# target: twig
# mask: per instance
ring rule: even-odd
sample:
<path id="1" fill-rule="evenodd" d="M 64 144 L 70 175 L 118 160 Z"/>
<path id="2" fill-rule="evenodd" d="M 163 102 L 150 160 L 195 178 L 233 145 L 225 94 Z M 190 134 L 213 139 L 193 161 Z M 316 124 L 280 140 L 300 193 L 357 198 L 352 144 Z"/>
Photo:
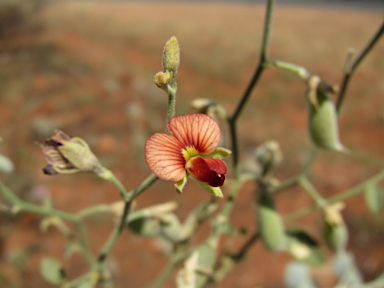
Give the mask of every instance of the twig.
<path id="1" fill-rule="evenodd" d="M 346 191 L 335 196 L 331 197 L 326 200 L 328 204 L 333 204 L 337 202 L 345 200 L 354 196 L 360 193 L 364 192 L 365 187 L 372 182 L 375 183 L 379 181 L 384 178 L 384 170 L 383 170 L 377 174 L 369 179 L 358 185 Z M 314 205 L 300 210 L 287 215 L 284 217 L 284 221 L 287 222 L 293 221 L 297 219 L 301 218 L 318 210 L 322 207 L 316 204 Z"/>
<path id="2" fill-rule="evenodd" d="M 340 92 L 337 100 L 336 107 L 337 111 L 339 112 L 344 99 L 346 91 L 350 78 L 357 67 L 365 57 L 370 51 L 384 33 L 384 20 L 380 27 L 376 33 L 368 43 L 366 47 L 362 50 L 359 56 L 351 63 L 346 65 L 345 69 L 345 73 L 344 77 L 342 81 Z"/>
<path id="3" fill-rule="evenodd" d="M 263 33 L 263 37 L 262 41 L 260 59 L 253 76 L 239 103 L 232 116 L 228 117 L 228 122 L 230 127 L 230 131 L 232 144 L 233 166 L 236 179 L 239 179 L 238 154 L 237 132 L 236 129 L 236 122 L 239 116 L 251 94 L 261 75 L 264 69 L 264 65 L 267 61 L 267 56 L 269 44 L 271 24 L 274 4 L 275 0 L 269 0 L 267 4 L 266 14 L 265 19 Z"/>

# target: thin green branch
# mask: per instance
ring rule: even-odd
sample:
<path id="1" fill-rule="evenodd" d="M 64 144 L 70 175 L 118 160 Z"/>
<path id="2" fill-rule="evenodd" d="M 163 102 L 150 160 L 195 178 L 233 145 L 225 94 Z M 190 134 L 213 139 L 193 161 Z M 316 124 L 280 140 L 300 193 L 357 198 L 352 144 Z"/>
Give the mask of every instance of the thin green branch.
<path id="1" fill-rule="evenodd" d="M 168 100 L 167 119 L 167 124 L 171 118 L 175 116 L 176 96 L 177 88 L 177 84 L 175 80 L 176 79 L 172 79 L 171 83 L 167 85 L 168 89 L 167 88 L 168 96 Z"/>
<path id="2" fill-rule="evenodd" d="M 335 196 L 331 197 L 326 200 L 329 205 L 332 204 L 348 199 L 360 193 L 363 193 L 367 185 L 371 183 L 376 183 L 384 178 L 384 170 L 383 170 L 377 174 L 369 179 L 358 185 L 346 191 Z M 322 207 L 316 204 L 312 206 L 305 208 L 302 209 L 287 215 L 284 217 L 284 221 L 288 222 L 291 221 L 301 218 L 318 210 Z"/>
<path id="3" fill-rule="evenodd" d="M 243 245 L 239 250 L 238 252 L 234 253 L 230 256 L 234 261 L 239 261 L 244 258 L 244 257 L 247 252 L 258 239 L 260 239 L 260 233 L 257 231 L 255 231 Z"/>
<path id="4" fill-rule="evenodd" d="M 104 261 L 110 252 L 116 242 L 122 231 L 129 213 L 132 201 L 129 201 L 125 203 L 125 204 L 123 212 L 119 222 L 115 227 L 104 246 L 98 258 L 98 260 L 100 263 Z"/>
<path id="5" fill-rule="evenodd" d="M 34 213 L 46 216 L 55 216 L 68 221 L 74 222 L 76 223 L 80 221 L 79 217 L 77 215 L 41 206 L 29 203 L 22 200 L 18 197 L 9 189 L 4 185 L 0 182 L 0 191 L 7 200 L 11 202 L 15 206 L 13 212 L 17 213 L 18 212 L 25 211 Z"/>
<path id="6" fill-rule="evenodd" d="M 123 212 L 119 222 L 115 227 L 111 233 L 100 254 L 99 258 L 99 262 L 103 262 L 106 258 L 112 249 L 123 229 L 127 218 L 128 217 L 132 201 L 133 200 L 153 184 L 158 178 L 156 175 L 152 174 L 146 178 L 143 182 L 130 192 L 124 194 L 125 204 Z"/>
<path id="7" fill-rule="evenodd" d="M 358 66 L 365 57 L 371 50 L 378 41 L 383 34 L 384 32 L 384 20 L 383 22 L 376 33 L 374 35 L 363 50 L 361 52 L 355 59 L 356 60 L 351 63 L 346 65 L 344 78 L 343 78 L 339 95 L 337 101 L 336 105 L 337 111 L 340 111 L 341 106 L 345 97 L 347 87 L 349 83 L 350 78 Z"/>
<path id="8" fill-rule="evenodd" d="M 94 269 L 97 267 L 97 263 L 96 259 L 92 253 L 89 249 L 89 246 L 88 246 L 86 237 L 85 228 L 81 222 L 78 222 L 74 224 L 78 233 L 79 243 L 79 249 L 80 247 L 82 253 L 90 266 Z"/>
<path id="9" fill-rule="evenodd" d="M 318 149 L 315 149 L 310 152 L 310 155 L 305 164 L 299 173 L 295 176 L 286 180 L 278 185 L 277 187 L 269 188 L 268 187 L 268 192 L 271 193 L 277 193 L 285 190 L 286 189 L 291 187 L 297 185 L 300 179 L 307 176 L 310 168 L 312 164 L 315 160 L 317 157 L 318 153 Z"/>
<path id="10" fill-rule="evenodd" d="M 323 207 L 327 205 L 327 202 L 320 194 L 308 179 L 307 177 L 301 177 L 298 182 L 308 193 L 313 199 L 318 207 Z"/>
<path id="11" fill-rule="evenodd" d="M 268 67 L 275 67 L 280 68 L 285 70 L 290 71 L 296 74 L 300 77 L 304 79 L 306 79 L 310 74 L 304 67 L 296 65 L 287 62 L 275 60 L 274 61 L 270 61 L 266 62 L 264 66 L 267 68 Z"/>
<path id="12" fill-rule="evenodd" d="M 152 174 L 147 177 L 142 183 L 133 190 L 126 195 L 126 201 L 131 201 L 141 194 L 143 192 L 159 179 L 156 175 L 152 173 Z"/>
<path id="13" fill-rule="evenodd" d="M 183 260 L 185 260 L 188 254 L 184 249 L 180 249 L 176 251 L 173 251 L 171 256 L 166 265 L 160 273 L 158 277 L 147 287 L 149 288 L 160 288 L 172 273 Z"/>

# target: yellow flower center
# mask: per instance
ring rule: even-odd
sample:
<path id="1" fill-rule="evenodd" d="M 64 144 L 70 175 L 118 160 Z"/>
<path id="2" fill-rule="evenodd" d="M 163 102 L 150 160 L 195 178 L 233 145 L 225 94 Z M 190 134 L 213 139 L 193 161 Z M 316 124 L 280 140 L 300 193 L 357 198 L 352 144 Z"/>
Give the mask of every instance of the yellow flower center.
<path id="1" fill-rule="evenodd" d="M 189 146 L 184 149 L 182 149 L 182 154 L 184 158 L 186 161 L 187 162 L 193 157 L 199 155 L 199 153 L 194 146 Z"/>

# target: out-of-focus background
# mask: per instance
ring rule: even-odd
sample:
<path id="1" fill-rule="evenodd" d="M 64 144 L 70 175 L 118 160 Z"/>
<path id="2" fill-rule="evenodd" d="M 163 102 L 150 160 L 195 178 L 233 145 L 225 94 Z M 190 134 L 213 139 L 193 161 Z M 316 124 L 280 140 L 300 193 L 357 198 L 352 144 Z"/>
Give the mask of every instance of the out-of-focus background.
<path id="1" fill-rule="evenodd" d="M 90 175 L 45 176 L 41 170 L 45 162 L 38 144 L 50 137 L 56 127 L 70 135 L 84 138 L 103 164 L 114 171 L 128 189 L 135 188 L 150 172 L 143 159 L 143 144 L 150 135 L 163 130 L 167 102 L 165 93 L 153 84 L 153 75 L 161 69 L 162 49 L 166 41 L 175 34 L 181 47 L 181 64 L 177 78 L 178 85 L 177 114 L 192 113 L 190 102 L 196 98 L 207 98 L 217 101 L 231 113 L 250 79 L 258 60 L 265 7 L 262 0 L 257 3 L 235 2 L 149 1 L 0 1 L 0 152 L 15 161 L 15 172 L 10 175 L 1 175 L 1 180 L 22 198 L 38 204 L 49 194 L 58 209 L 75 212 L 88 206 L 120 200 L 118 192 L 113 186 Z M 379 27 L 383 19 L 383 2 L 341 1 L 334 5 L 321 4 L 277 1 L 272 30 L 270 57 L 303 66 L 331 83 L 340 84 L 347 51 L 351 46 L 359 52 Z M 359 183 L 384 166 L 384 42 L 382 38 L 353 76 L 340 117 L 341 142 L 351 151 L 348 155 L 323 151 L 311 170 L 312 180 L 323 196 L 328 197 Z M 268 68 L 239 119 L 239 141 L 242 161 L 258 145 L 267 140 L 278 140 L 284 154 L 284 162 L 278 167 L 276 176 L 282 180 L 297 173 L 312 147 L 307 137 L 305 84 L 292 73 Z M 49 255 L 62 260 L 70 277 L 74 277 L 87 271 L 86 263 L 77 254 L 67 259 L 64 237 L 53 228 L 43 234 L 39 229 L 40 216 L 25 213 L 12 217 L 0 212 L 0 287 L 53 287 L 41 279 L 38 268 L 41 257 Z M 123 232 L 108 262 L 115 274 L 116 287 L 145 287 L 158 275 L 168 258 L 155 240 L 138 238 L 127 230 Z M 343 214 L 351 234 L 348 249 L 353 252 L 365 280 L 370 280 L 382 272 L 384 267 L 383 241 L 384 237 L 383 214 L 373 215 L 364 205 L 362 195 L 348 201 Z M 219 286 L 224 288 L 283 287 L 283 270 L 290 257 L 284 253 L 272 254 L 259 242 Z M 172 183 L 159 181 L 135 201 L 138 208 L 171 200 L 179 202 L 178 216 L 182 219 L 199 203 L 210 196 L 190 180 L 182 196 L 175 194 Z M 242 191 L 232 217 L 235 228 L 245 227 L 249 236 L 255 229 L 254 185 L 250 183 Z M 89 241 L 93 251 L 98 254 L 112 227 L 112 218 L 92 218 L 87 220 Z M 312 204 L 312 200 L 299 187 L 278 195 L 277 202 L 279 210 L 283 215 Z M 312 270 L 321 287 L 330 287 L 336 280 L 332 272 L 330 251 L 327 265 Z M 303 225 L 320 239 L 318 213 L 296 223 Z M 234 239 L 234 249 L 240 247 L 246 238 Z M 197 237 L 196 244 L 206 236 L 204 229 Z M 222 122 L 224 138 L 228 140 L 227 126 Z M 171 278 L 164 287 L 173 287 L 174 283 Z"/>

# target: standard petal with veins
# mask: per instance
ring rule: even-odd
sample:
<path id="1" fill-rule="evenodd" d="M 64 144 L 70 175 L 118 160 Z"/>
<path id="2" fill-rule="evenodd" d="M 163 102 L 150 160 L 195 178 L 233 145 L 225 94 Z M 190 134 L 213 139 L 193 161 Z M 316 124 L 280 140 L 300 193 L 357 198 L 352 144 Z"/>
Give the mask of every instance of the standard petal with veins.
<path id="1" fill-rule="evenodd" d="M 189 115 L 185 115 L 173 117 L 168 124 L 168 129 L 172 136 L 174 137 L 186 147 L 194 146 L 199 153 L 208 154 L 213 152 L 218 146 L 220 142 L 221 136 L 220 128 L 216 121 L 212 118 L 206 115 L 202 114 L 193 114 Z"/>
<path id="2" fill-rule="evenodd" d="M 185 165 L 185 160 L 181 152 L 182 148 L 181 143 L 173 137 L 169 135 L 161 133 L 156 133 L 149 138 L 146 143 L 145 148 L 145 156 L 147 164 L 152 171 L 160 178 L 164 180 L 171 181 L 178 181 L 182 179 L 186 176 Z"/>

